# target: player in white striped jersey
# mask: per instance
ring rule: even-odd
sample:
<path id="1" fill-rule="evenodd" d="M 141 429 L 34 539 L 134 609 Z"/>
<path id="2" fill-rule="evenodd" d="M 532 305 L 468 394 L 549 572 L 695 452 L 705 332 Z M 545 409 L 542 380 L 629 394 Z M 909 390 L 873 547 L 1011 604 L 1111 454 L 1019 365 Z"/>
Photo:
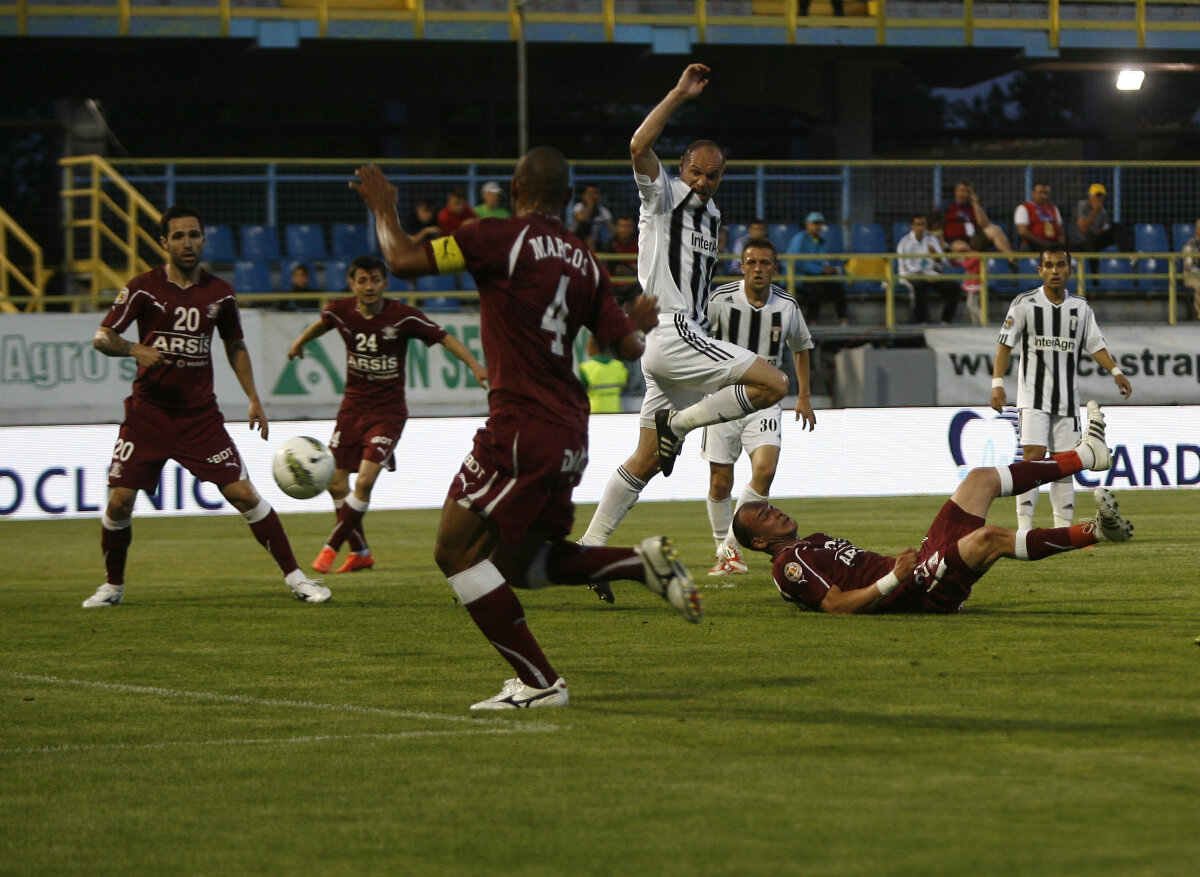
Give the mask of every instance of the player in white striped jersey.
<path id="1" fill-rule="evenodd" d="M 725 170 L 725 154 L 717 143 L 705 140 L 693 141 L 682 156 L 678 177 L 669 176 L 653 149 L 667 122 L 685 102 L 699 95 L 708 83 L 708 66 L 691 63 L 666 97 L 649 113 L 630 141 L 631 157 L 640 197 L 638 276 L 646 295 L 657 299 L 660 315 L 657 330 L 649 335 L 642 365 L 646 383 L 637 449 L 611 477 L 582 544 L 603 545 L 638 498 L 647 481 L 660 471 L 669 476 L 684 435 L 695 428 L 736 419 L 777 403 L 787 391 L 787 379 L 783 372 L 748 350 L 709 337 L 706 307 L 710 282 L 718 259 L 720 214 L 712 200 Z"/>
<path id="2" fill-rule="evenodd" d="M 782 366 L 786 348 L 792 352 L 798 383 L 795 419 L 805 421 L 802 428 L 815 429 L 816 419 L 811 405 L 809 381 L 811 337 L 797 300 L 771 281 L 777 269 L 777 250 L 768 238 L 749 238 L 743 246 L 741 263 L 742 279 L 715 288 L 707 307 L 714 337 L 750 349 L 776 367 Z M 775 475 L 781 449 L 782 407 L 779 403 L 731 422 L 704 427 L 701 457 L 710 463 L 710 486 L 707 501 L 708 513 L 716 546 L 716 561 L 708 573 L 713 576 L 745 573 L 749 571 L 731 529 L 733 511 L 731 496 L 734 479 L 734 465 L 744 449 L 751 461 L 752 475 L 739 496 L 738 505 L 767 499 Z"/>
<path id="3" fill-rule="evenodd" d="M 1129 398 L 1133 388 L 1109 352 L 1089 304 L 1081 297 L 1065 291 L 1071 272 L 1071 256 L 1061 245 L 1052 245 L 1041 252 L 1038 271 L 1044 285 L 1014 298 L 1000 332 L 994 366 L 990 406 L 1000 412 L 1007 401 L 1004 380 L 1013 348 L 1020 344 L 1017 403 L 1024 460 L 1038 461 L 1053 453 L 1071 449 L 1080 437 L 1077 379 L 1079 357 L 1085 352 L 1112 375 L 1122 397 Z M 1069 477 L 1050 483 L 1050 496 L 1056 526 L 1069 526 L 1074 516 L 1074 481 Z M 1036 488 L 1017 496 L 1018 528 L 1030 529 L 1038 497 Z"/>

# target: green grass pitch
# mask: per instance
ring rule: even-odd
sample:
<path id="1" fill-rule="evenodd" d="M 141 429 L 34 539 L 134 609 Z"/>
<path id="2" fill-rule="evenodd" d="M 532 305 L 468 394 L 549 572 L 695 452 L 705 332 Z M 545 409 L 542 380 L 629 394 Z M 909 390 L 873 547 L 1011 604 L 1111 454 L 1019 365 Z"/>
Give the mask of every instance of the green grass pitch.
<path id="1" fill-rule="evenodd" d="M 692 627 L 638 585 L 619 583 L 612 608 L 579 587 L 521 593 L 532 627 L 572 690 L 570 708 L 480 718 L 466 709 L 512 675 L 461 610 L 431 559 L 436 512 L 372 513 L 365 523 L 379 561 L 375 571 L 328 578 L 334 602 L 313 606 L 295 602 L 238 515 L 199 519 L 135 519 L 125 606 L 84 612 L 78 605 L 102 580 L 98 522 L 1 523 L 10 566 L 0 598 L 0 874 L 645 875 L 1191 875 L 1200 850 L 1200 592 L 1195 534 L 1197 492 L 1123 492 L 1120 508 L 1136 525 L 1136 540 L 1032 563 L 1001 561 L 958 617 L 836 617 L 799 613 L 777 597 L 762 556 L 751 557 L 752 573 L 707 589 L 708 617 Z M 941 497 L 783 500 L 804 531 L 821 529 L 888 553 L 917 544 Z M 678 539 L 684 559 L 706 586 L 712 548 L 702 503 L 661 503 L 636 506 L 613 542 L 664 531 Z M 332 524 L 332 513 L 284 519 L 302 564 L 312 559 Z M 993 508 L 992 522 L 1012 525 L 1012 499 Z"/>

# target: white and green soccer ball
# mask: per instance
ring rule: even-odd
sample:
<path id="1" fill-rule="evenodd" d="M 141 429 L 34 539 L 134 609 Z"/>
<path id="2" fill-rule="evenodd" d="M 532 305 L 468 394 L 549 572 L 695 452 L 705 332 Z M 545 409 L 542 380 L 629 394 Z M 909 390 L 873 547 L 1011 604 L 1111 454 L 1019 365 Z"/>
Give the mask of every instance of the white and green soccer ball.
<path id="1" fill-rule="evenodd" d="M 305 436 L 289 438 L 279 446 L 273 461 L 273 472 L 275 480 L 282 491 L 293 498 L 308 499 L 318 495 L 326 489 L 335 471 L 334 457 L 326 447 L 317 439 Z"/>

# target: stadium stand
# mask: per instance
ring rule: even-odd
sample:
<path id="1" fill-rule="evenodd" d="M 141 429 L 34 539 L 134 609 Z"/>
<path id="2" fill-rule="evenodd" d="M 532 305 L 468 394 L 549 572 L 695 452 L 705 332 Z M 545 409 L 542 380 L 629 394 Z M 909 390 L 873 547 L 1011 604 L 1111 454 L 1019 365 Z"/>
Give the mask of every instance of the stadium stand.
<path id="1" fill-rule="evenodd" d="M 311 223 L 289 223 L 285 228 L 285 236 L 288 258 L 309 263 L 316 261 L 322 261 L 328 257 L 322 226 Z"/>
<path id="2" fill-rule="evenodd" d="M 237 260 L 237 256 L 232 229 L 228 225 L 218 224 L 205 225 L 205 246 L 204 253 L 206 260 L 211 263 L 231 264 Z"/>
<path id="3" fill-rule="evenodd" d="M 243 260 L 265 262 L 279 262 L 282 257 L 277 229 L 273 224 L 242 224 L 240 231 L 241 241 L 241 255 Z"/>
<path id="4" fill-rule="evenodd" d="M 235 262 L 233 284 L 236 291 L 240 293 L 264 293 L 276 291 L 268 264 L 261 261 L 242 260 Z"/>

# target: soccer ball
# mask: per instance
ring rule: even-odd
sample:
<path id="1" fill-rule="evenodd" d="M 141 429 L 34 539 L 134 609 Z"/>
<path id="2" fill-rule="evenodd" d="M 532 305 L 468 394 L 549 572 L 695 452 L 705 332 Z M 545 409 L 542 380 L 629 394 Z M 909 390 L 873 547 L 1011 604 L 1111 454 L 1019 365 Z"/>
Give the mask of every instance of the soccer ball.
<path id="1" fill-rule="evenodd" d="M 276 452 L 273 463 L 274 479 L 282 491 L 293 498 L 306 499 L 314 497 L 326 489 L 335 471 L 334 457 L 319 440 L 305 436 L 291 438 L 282 443 Z"/>

